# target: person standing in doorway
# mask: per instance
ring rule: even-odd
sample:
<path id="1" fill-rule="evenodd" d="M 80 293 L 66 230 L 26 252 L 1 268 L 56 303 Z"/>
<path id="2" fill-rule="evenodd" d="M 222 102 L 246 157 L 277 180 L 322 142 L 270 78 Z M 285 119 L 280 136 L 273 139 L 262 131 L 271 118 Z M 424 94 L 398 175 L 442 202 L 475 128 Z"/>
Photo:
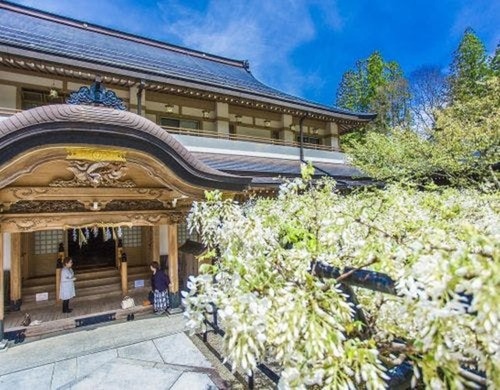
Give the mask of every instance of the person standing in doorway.
<path id="1" fill-rule="evenodd" d="M 75 287 L 74 282 L 76 279 L 74 276 L 74 272 L 72 269 L 73 262 L 70 257 L 66 257 L 63 261 L 63 268 L 61 271 L 61 282 L 59 298 L 63 301 L 62 313 L 70 313 L 73 311 L 69 307 L 69 300 L 75 296 Z"/>
<path id="2" fill-rule="evenodd" d="M 158 316 L 166 312 L 168 304 L 168 284 L 167 277 L 164 271 L 160 269 L 159 263 L 157 261 L 153 261 L 150 266 L 150 268 L 153 273 L 152 285 L 154 289 L 153 291 L 154 295 L 154 303 L 153 301 L 154 310 Z"/>

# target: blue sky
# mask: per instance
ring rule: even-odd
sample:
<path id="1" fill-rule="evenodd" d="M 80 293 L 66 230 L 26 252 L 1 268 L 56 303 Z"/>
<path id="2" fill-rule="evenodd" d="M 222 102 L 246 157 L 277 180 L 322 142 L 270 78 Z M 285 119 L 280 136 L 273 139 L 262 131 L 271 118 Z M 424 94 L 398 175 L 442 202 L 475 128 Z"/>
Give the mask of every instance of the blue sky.
<path id="1" fill-rule="evenodd" d="M 446 71 L 463 32 L 469 26 L 473 28 L 492 54 L 500 39 L 500 0 L 261 0 L 19 0 L 13 0 L 17 3 L 135 34 L 199 50 L 232 58 L 249 60 L 252 73 L 261 81 L 275 88 L 327 105 L 334 104 L 336 90 L 343 73 L 354 65 L 358 59 L 365 58 L 378 49 L 386 59 L 398 61 L 407 75 L 422 65 L 436 65 Z"/>

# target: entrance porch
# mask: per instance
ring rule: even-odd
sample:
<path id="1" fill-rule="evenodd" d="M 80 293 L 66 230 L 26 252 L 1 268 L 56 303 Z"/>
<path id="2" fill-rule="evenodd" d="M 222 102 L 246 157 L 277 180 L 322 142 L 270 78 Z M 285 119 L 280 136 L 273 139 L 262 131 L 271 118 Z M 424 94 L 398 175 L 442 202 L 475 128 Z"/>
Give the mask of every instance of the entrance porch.
<path id="1" fill-rule="evenodd" d="M 135 266 L 147 267 L 151 260 L 166 263 L 170 280 L 171 307 L 180 306 L 177 224 L 184 222 L 193 200 L 204 198 L 204 190 L 221 189 L 229 196 L 242 192 L 252 180 L 212 169 L 200 161 L 163 129 L 147 119 L 128 112 L 93 106 L 50 105 L 24 111 L 0 123 L 0 344 L 3 337 L 4 314 L 30 309 L 40 302 L 47 301 L 47 308 L 57 306 L 62 260 L 67 256 L 75 256 L 76 295 L 108 298 L 119 301 L 134 288 L 149 286 L 149 279 L 144 276 L 142 284 L 130 277 Z M 110 275 L 86 278 L 77 276 L 96 266 L 111 267 Z M 97 246 L 99 240 L 110 241 L 105 245 Z"/>
<path id="2" fill-rule="evenodd" d="M 129 296 L 134 299 L 136 306 L 129 309 L 121 309 L 121 294 L 112 294 L 98 298 L 90 296 L 71 299 L 71 306 L 73 310 L 71 313 L 62 313 L 61 304 L 52 302 L 48 304 L 40 305 L 35 304 L 23 306 L 23 310 L 12 312 L 6 312 L 4 320 L 4 337 L 17 343 L 22 342 L 26 338 L 33 340 L 53 333 L 104 322 L 127 319 L 129 315 L 134 314 L 134 317 L 153 315 L 153 308 L 149 305 L 142 305 L 148 296 L 149 289 L 142 288 L 130 292 Z M 26 314 L 30 314 L 31 324 L 26 326 L 22 324 Z"/>

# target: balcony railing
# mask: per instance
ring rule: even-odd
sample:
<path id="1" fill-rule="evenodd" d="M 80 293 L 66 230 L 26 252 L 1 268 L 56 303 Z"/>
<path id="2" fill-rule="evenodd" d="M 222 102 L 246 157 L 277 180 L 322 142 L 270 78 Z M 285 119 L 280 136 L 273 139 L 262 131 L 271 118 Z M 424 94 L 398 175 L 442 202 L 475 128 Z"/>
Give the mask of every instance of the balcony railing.
<path id="1" fill-rule="evenodd" d="M 296 141 L 290 141 L 279 139 L 267 138 L 251 136 L 239 134 L 225 134 L 212 131 L 197 129 L 160 126 L 168 132 L 172 134 L 186 135 L 191 136 L 211 138 L 258 143 L 295 147 L 296 148 L 300 147 L 300 143 Z M 340 149 L 335 147 L 308 143 L 303 143 L 303 148 L 308 149 L 330 151 L 340 151 Z M 0 107 L 0 118 L 10 116 L 22 111 L 22 110 Z"/>
<path id="2" fill-rule="evenodd" d="M 170 127 L 166 126 L 160 126 L 170 133 L 175 134 L 220 139 L 250 142 L 295 147 L 300 147 L 300 143 L 295 141 L 290 141 L 279 139 L 266 138 L 237 134 L 217 133 L 219 132 L 198 129 Z M 340 149 L 330 146 L 321 145 L 306 143 L 302 146 L 307 149 L 323 150 L 328 151 L 340 151 Z"/>

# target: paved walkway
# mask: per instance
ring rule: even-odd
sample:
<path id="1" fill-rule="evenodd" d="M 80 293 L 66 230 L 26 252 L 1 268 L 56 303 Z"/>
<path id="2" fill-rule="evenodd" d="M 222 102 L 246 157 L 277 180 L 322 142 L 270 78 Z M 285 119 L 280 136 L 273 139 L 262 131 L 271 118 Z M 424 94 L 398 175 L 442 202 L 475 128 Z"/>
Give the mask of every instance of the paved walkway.
<path id="1" fill-rule="evenodd" d="M 0 389 L 18 390 L 27 389 L 95 389 L 140 389 L 205 390 L 218 388 L 222 382 L 212 365 L 184 332 L 185 322 L 183 315 L 179 314 L 168 317 L 164 316 L 108 325 L 61 335 L 14 346 L 0 353 Z"/>

